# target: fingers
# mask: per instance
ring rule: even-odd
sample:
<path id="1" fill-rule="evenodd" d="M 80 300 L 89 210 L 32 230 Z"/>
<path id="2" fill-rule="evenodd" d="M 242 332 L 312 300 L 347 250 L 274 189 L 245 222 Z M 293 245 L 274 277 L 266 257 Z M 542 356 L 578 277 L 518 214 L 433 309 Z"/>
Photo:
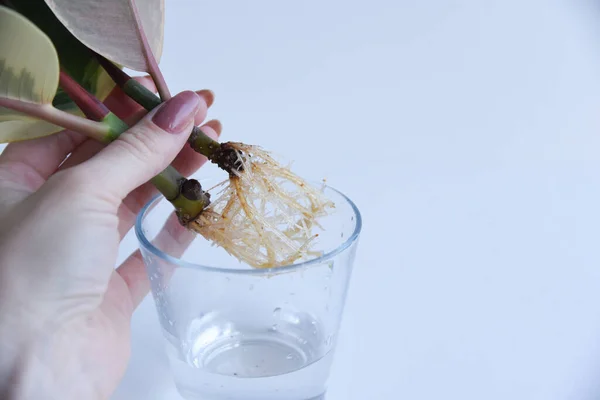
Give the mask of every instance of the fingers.
<path id="1" fill-rule="evenodd" d="M 205 134 L 209 136 L 214 138 L 216 132 L 216 136 L 220 135 L 220 134 L 222 130 L 222 123 L 218 120 L 211 120 L 207 122 L 200 128 Z"/>
<path id="2" fill-rule="evenodd" d="M 130 256 L 118 267 L 116 271 L 122 278 L 126 284 L 129 290 L 134 308 L 137 307 L 150 290 L 150 284 L 142 257 L 139 249 Z M 175 214 L 172 214 L 167 220 L 164 226 L 156 237 L 152 242 L 156 247 L 174 257 L 180 257 L 192 242 L 196 238 L 194 234 L 180 224 Z M 169 280 L 171 271 L 161 271 L 166 274 L 161 278 Z"/>
<path id="3" fill-rule="evenodd" d="M 134 223 L 137 215 L 143 207 L 157 192 L 154 186 L 150 183 L 146 183 L 130 193 L 123 201 L 118 211 L 119 223 L 119 230 L 121 238 L 130 230 Z M 198 170 L 208 159 L 196 152 L 189 146 L 185 146 L 178 155 L 172 164 L 182 175 L 189 176 Z M 221 125 L 219 121 L 214 120 L 208 122 L 200 128 L 201 130 L 217 141 L 221 133 Z M 217 130 L 211 127 L 214 126 Z"/>
<path id="4" fill-rule="evenodd" d="M 49 136 L 31 140 L 9 144 L 0 155 L 0 168 L 10 169 L 11 176 L 15 176 L 29 192 L 34 192 L 54 173 L 60 168 L 65 168 L 63 164 L 67 156 L 78 149 L 81 144 L 85 143 L 85 152 L 78 154 L 74 158 L 70 157 L 66 167 L 75 165 L 94 155 L 102 147 L 98 144 L 94 145 L 87 144 L 89 140 L 84 135 L 70 131 L 63 131 Z M 121 118 L 137 117 L 138 121 L 146 112 L 117 87 L 103 102 Z M 151 78 L 146 77 L 135 78 L 150 90 L 157 91 Z M 215 99 L 211 91 L 201 91 L 210 93 L 211 102 Z"/>
<path id="5" fill-rule="evenodd" d="M 185 176 L 189 176 L 198 170 L 201 166 L 207 162 L 207 158 L 194 150 L 191 146 L 185 146 L 175 160 L 173 165 L 179 172 Z M 222 124 L 217 120 L 212 120 L 199 127 L 206 135 L 218 141 L 222 131 Z"/>
<path id="6" fill-rule="evenodd" d="M 137 250 L 126 259 L 116 270 L 128 287 L 134 310 L 138 306 L 150 290 L 150 284 L 143 259 L 140 250 Z M 180 257 L 194 240 L 195 235 L 187 229 L 181 225 L 176 215 L 172 214 L 161 231 L 152 242 L 157 247 L 173 257 Z M 140 210 L 154 195 L 156 191 L 151 184 L 145 184 L 130 194 L 123 202 L 119 210 L 119 231 L 121 238 L 131 229 Z M 194 172 L 206 161 L 205 157 L 201 156 L 187 145 L 177 157 L 173 165 L 183 174 L 187 176 Z M 222 130 L 222 124 L 216 120 L 211 120 L 201 127 L 202 131 L 214 139 L 218 139 Z M 162 279 L 170 280 L 170 274 L 162 277 Z M 162 271 L 171 273 L 174 271 Z"/>
<path id="7" fill-rule="evenodd" d="M 133 100 L 118 87 L 117 86 L 103 103 L 116 115 L 127 123 L 128 125 L 132 125 L 139 121 L 147 112 L 145 109 Z M 158 92 L 151 76 L 144 76 L 142 77 L 135 77 L 133 78 L 154 93 Z M 197 94 L 205 99 L 207 103 L 207 107 L 211 107 L 215 98 L 214 92 L 207 89 L 196 91 Z M 203 120 L 197 120 L 195 124 L 200 124 Z"/>
<path id="8" fill-rule="evenodd" d="M 141 120 L 148 112 L 132 100 L 123 92 L 119 88 L 115 88 L 105 102 L 109 108 L 129 125 L 133 125 Z M 76 148 L 70 156 L 60 167 L 61 170 L 72 167 L 81 163 L 98 153 L 105 145 L 91 139 L 86 139 L 83 143 Z M 214 93 L 210 90 L 204 89 L 195 92 L 200 96 L 204 98 L 209 108 L 213 103 L 215 98 Z M 147 77 L 134 78 L 151 90 L 156 91 L 153 81 Z M 197 115 L 195 119 L 196 126 L 202 122 L 201 115 Z M 180 171 L 182 174 L 186 175 L 184 172 Z M 186 147 L 183 151 L 187 151 Z M 202 157 L 201 155 L 196 157 Z"/>
<path id="9" fill-rule="evenodd" d="M 211 107 L 214 102 L 215 96 L 214 92 L 210 90 L 206 89 L 196 91 L 197 94 L 205 98 L 207 102 L 207 107 Z M 197 121 L 197 124 L 201 123 L 203 121 Z"/>
<path id="10" fill-rule="evenodd" d="M 9 144 L 0 155 L 0 168 L 6 168 L 11 175 L 20 181 L 21 184 L 30 192 L 36 191 L 58 168 L 65 159 L 69 153 L 85 140 L 85 136 L 75 132 L 69 131 L 63 131 L 49 136 L 31 140 Z"/>
<path id="11" fill-rule="evenodd" d="M 60 166 L 59 170 L 63 170 L 78 165 L 94 156 L 101 150 L 106 146 L 104 144 L 92 139 L 87 139 L 79 145 L 71 154 Z"/>
<path id="12" fill-rule="evenodd" d="M 111 194 L 122 200 L 128 193 L 149 180 L 169 165 L 186 143 L 190 131 L 194 123 L 195 117 L 204 118 L 207 111 L 206 101 L 195 93 L 190 91 L 185 91 L 175 96 L 156 109 L 147 114 L 142 120 L 125 132 L 116 140 L 103 149 L 94 157 L 76 167 L 81 179 L 87 179 L 92 182 L 98 193 Z"/>
<path id="13" fill-rule="evenodd" d="M 132 112 L 121 118 L 130 126 L 136 123 L 140 120 L 149 112 L 138 105 L 137 108 L 132 107 L 130 110 Z M 196 95 L 197 94 L 205 99 L 208 108 L 210 108 L 214 102 L 215 96 L 213 91 L 206 89 L 196 91 Z M 196 125 L 202 123 L 203 119 L 200 118 L 200 116 L 197 116 L 194 121 Z M 132 99 L 126 98 L 130 101 Z"/>
<path id="14" fill-rule="evenodd" d="M 103 102 L 112 112 L 129 125 L 133 125 L 143 118 L 147 113 L 144 109 L 128 96 L 117 86 L 113 90 Z M 80 164 L 98 153 L 106 145 L 91 139 L 85 139 L 60 166 L 59 170 L 66 169 Z M 148 76 L 136 77 L 134 79 L 150 90 L 156 93 L 156 88 L 152 79 Z"/>

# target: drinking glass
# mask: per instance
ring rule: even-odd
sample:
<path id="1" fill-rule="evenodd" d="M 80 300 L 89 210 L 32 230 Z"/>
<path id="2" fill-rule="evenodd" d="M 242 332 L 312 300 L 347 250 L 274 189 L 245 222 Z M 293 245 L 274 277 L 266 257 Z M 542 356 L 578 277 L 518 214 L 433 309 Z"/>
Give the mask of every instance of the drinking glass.
<path id="1" fill-rule="evenodd" d="M 321 219 L 316 249 L 323 254 L 295 264 L 269 269 L 254 269 L 240 262 L 199 235 L 194 235 L 179 225 L 170 203 L 159 197 L 148 203 L 138 216 L 135 228 L 151 284 L 152 292 L 163 331 L 175 383 L 182 396 L 187 399 L 212 400 L 311 400 L 324 399 L 328 378 L 361 228 L 361 214 L 351 200 L 333 188 L 325 187 L 324 194 L 336 204 L 331 214 Z"/>

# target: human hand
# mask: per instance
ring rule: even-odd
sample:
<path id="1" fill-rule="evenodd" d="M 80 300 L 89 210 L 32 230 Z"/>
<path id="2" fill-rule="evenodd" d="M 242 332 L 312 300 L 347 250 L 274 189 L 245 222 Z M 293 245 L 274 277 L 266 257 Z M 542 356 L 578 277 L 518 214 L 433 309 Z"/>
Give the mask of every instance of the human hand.
<path id="1" fill-rule="evenodd" d="M 114 142 L 104 147 L 74 132 L 66 131 L 44 138 L 8 145 L 0 157 L 0 399 L 107 399 L 122 377 L 129 357 L 131 316 L 135 308 L 147 293 L 149 285 L 139 253 L 133 255 L 115 270 L 119 242 L 132 226 L 139 210 L 156 192 L 147 181 L 171 163 L 186 176 L 198 169 L 206 160 L 184 144 L 193 124 L 202 122 L 213 99 L 211 91 L 183 92 L 139 120 L 146 113 L 117 89 L 105 102 L 130 124 L 139 121 Z M 210 121 L 201 128 L 215 139 L 220 133 L 221 127 L 219 121 Z"/>

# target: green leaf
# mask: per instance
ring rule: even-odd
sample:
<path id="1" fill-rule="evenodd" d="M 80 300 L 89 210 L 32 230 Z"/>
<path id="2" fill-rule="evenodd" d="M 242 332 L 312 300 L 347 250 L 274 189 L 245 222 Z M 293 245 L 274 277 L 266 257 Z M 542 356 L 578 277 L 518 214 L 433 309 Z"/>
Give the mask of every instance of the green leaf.
<path id="1" fill-rule="evenodd" d="M 45 0 L 56 16 L 69 31 L 86 46 L 107 58 L 119 64 L 135 70 L 150 72 L 144 40 L 146 38 L 155 59 L 159 60 L 162 53 L 164 29 L 164 0 L 97 0 Z"/>
<path id="2" fill-rule="evenodd" d="M 38 104 L 48 104 L 52 102 L 58 86 L 59 78 L 59 65 L 57 53 L 50 39 L 30 21 L 16 12 L 0 5 L 0 60 L 0 97 Z M 0 121 L 19 119 L 32 120 L 29 116 L 0 107 Z"/>

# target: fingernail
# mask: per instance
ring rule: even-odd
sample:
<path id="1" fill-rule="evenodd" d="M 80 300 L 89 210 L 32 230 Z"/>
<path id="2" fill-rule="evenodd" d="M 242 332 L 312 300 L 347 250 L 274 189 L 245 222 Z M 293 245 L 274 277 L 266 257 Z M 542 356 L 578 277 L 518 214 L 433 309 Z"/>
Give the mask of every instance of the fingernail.
<path id="1" fill-rule="evenodd" d="M 213 105 L 215 99 L 215 95 L 213 91 L 206 89 L 197 92 L 198 95 L 202 96 L 205 100 L 207 104 L 207 108 Z"/>
<path id="2" fill-rule="evenodd" d="M 215 131 L 217 135 L 220 135 L 222 131 L 222 123 L 218 120 L 212 120 L 207 122 L 201 127 L 203 127 L 207 126 L 211 128 Z"/>
<path id="3" fill-rule="evenodd" d="M 163 104 L 153 117 L 152 120 L 157 126 L 170 133 L 177 133 L 181 132 L 183 128 L 192 122 L 194 117 L 198 110 L 201 101 L 198 95 L 191 91 L 185 91 L 178 94 Z"/>

